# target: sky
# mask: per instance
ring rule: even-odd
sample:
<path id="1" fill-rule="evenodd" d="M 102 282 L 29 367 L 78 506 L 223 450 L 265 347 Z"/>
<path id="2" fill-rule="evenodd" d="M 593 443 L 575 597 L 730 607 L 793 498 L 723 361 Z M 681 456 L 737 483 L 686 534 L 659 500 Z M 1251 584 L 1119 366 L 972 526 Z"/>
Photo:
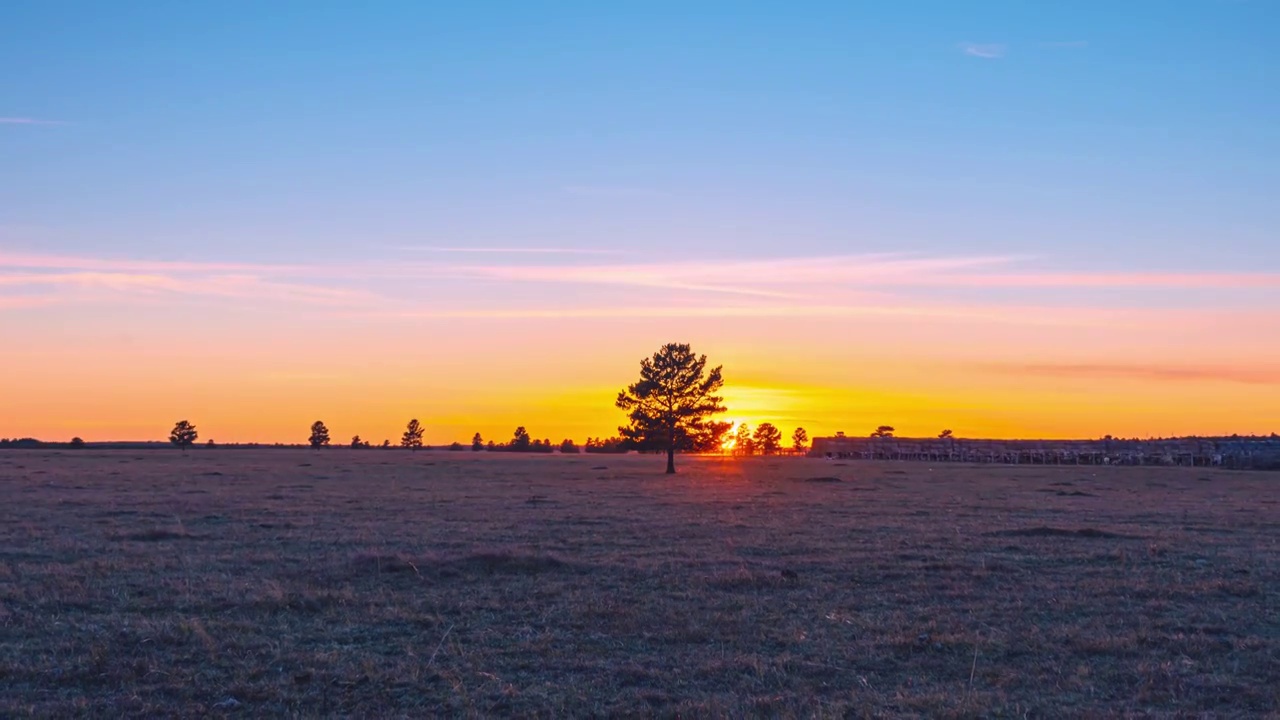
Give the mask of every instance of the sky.
<path id="1" fill-rule="evenodd" d="M 422 420 L 428 443 L 509 438 L 517 424 L 551 441 L 613 435 L 624 418 L 612 401 L 662 343 L 686 342 L 724 368 L 727 420 L 855 435 L 889 423 L 903 436 L 1131 437 L 1280 432 L 1280 41 L 1280 5 L 1269 0 L 738 3 L 84 2 L 9 2 L 0 13 L 0 437 L 160 439 L 184 417 L 216 441 L 303 442 L 318 418 L 340 439 L 396 440 L 409 417 Z"/>

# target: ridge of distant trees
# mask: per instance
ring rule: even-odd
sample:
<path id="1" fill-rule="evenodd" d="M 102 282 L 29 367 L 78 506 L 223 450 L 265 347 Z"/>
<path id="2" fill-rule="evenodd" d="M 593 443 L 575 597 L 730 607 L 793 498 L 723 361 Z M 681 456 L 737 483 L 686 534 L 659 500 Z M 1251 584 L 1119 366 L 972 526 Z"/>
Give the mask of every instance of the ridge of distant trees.
<path id="1" fill-rule="evenodd" d="M 608 438 L 588 438 L 583 447 L 584 452 L 594 454 L 624 454 L 630 452 L 633 448 L 630 442 L 617 436 Z"/>

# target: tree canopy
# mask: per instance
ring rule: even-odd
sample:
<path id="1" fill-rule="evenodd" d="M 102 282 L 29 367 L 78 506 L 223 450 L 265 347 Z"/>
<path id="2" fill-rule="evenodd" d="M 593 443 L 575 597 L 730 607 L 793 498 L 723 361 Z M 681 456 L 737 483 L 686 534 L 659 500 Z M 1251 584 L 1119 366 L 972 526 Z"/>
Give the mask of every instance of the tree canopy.
<path id="1" fill-rule="evenodd" d="M 804 427 L 797 427 L 794 432 L 792 438 L 792 448 L 795 453 L 802 454 L 806 452 L 808 448 L 808 434 Z"/>
<path id="2" fill-rule="evenodd" d="M 708 371 L 706 355 L 696 356 L 688 344 L 670 343 L 665 345 L 651 357 L 641 361 L 640 380 L 618 393 L 615 405 L 628 413 L 629 425 L 618 428 L 622 437 L 638 449 L 666 451 L 667 457 L 667 474 L 675 474 L 674 454 L 678 451 L 707 451 L 718 445 L 729 425 L 709 420 L 712 415 L 726 411 L 722 397 L 715 394 L 723 387 L 722 368 L 718 366 Z"/>
<path id="3" fill-rule="evenodd" d="M 513 438 L 508 449 L 515 452 L 522 452 L 527 451 L 531 448 L 532 442 L 531 436 L 524 426 L 520 426 L 513 432 Z"/>
<path id="4" fill-rule="evenodd" d="M 328 428 L 323 421 L 317 420 L 311 426 L 311 433 L 309 439 L 310 446 L 314 449 L 329 445 L 330 441 L 330 436 Z"/>
<path id="5" fill-rule="evenodd" d="M 762 455 L 772 455 L 777 454 L 781 447 L 782 434 L 780 430 L 771 423 L 766 422 L 760 424 L 753 435 L 754 445 Z"/>
<path id="6" fill-rule="evenodd" d="M 185 452 L 198 438 L 198 432 L 195 426 L 186 420 L 182 420 L 176 423 L 170 434 L 169 439 L 172 444 Z"/>
<path id="7" fill-rule="evenodd" d="M 756 449 L 755 442 L 750 426 L 746 423 L 741 423 L 737 427 L 735 432 L 733 450 L 735 455 L 746 456 L 754 455 Z"/>
<path id="8" fill-rule="evenodd" d="M 424 431 L 418 419 L 414 418 L 407 425 L 401 441 L 401 446 L 415 451 L 423 446 L 423 437 Z"/>

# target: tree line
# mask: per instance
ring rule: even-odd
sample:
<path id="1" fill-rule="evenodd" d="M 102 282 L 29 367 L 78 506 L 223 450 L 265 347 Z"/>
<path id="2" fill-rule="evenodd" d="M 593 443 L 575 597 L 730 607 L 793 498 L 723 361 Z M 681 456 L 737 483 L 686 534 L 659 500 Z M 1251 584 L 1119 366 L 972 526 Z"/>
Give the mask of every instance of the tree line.
<path id="1" fill-rule="evenodd" d="M 611 438 L 589 438 L 584 448 L 588 452 L 606 453 L 636 451 L 665 453 L 667 473 L 675 473 L 675 454 L 683 452 L 721 452 L 727 447 L 732 423 L 714 420 L 712 416 L 728 412 L 719 393 L 724 384 L 722 366 L 708 368 L 706 355 L 696 355 L 687 343 L 667 343 L 650 357 L 641 360 L 639 380 L 620 391 L 614 405 L 627 413 L 627 424 L 619 427 L 619 435 Z M 566 439 L 556 446 L 549 439 L 535 440 L 522 425 L 507 443 L 484 442 L 479 433 L 473 436 L 471 451 L 538 452 L 578 452 L 578 446 Z M 771 455 L 781 451 L 782 434 L 772 423 L 763 423 L 753 431 L 746 424 L 738 425 L 732 444 L 735 453 L 743 455 L 760 454 Z M 197 428 L 187 420 L 177 422 L 170 434 L 170 442 L 184 451 L 195 443 L 199 437 Z M 400 440 L 400 447 L 415 451 L 424 447 L 422 424 L 416 418 L 409 421 Z M 330 431 L 324 422 L 318 420 L 312 424 L 308 442 L 313 449 L 331 445 Z M 803 451 L 809 439 L 803 428 L 797 428 L 792 437 L 792 450 Z M 357 435 L 352 438 L 350 448 L 366 448 L 372 445 Z M 460 451 L 467 448 L 456 441 L 448 449 Z M 390 440 L 384 440 L 381 447 L 391 447 Z"/>

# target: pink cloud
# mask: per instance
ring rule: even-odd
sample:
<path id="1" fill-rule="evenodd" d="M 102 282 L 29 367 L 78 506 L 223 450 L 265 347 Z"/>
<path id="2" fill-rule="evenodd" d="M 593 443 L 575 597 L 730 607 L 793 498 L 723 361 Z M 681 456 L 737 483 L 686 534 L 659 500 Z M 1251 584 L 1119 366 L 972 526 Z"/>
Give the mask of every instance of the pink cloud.
<path id="1" fill-rule="evenodd" d="M 1221 382 L 1257 385 L 1271 385 L 1280 384 L 1280 366 L 1267 367 L 1210 366 L 1096 363 L 1004 363 L 986 366 L 991 370 L 1001 373 L 1024 374 L 1056 378 L 1089 380 L 1112 379 L 1148 380 L 1178 382 Z"/>

